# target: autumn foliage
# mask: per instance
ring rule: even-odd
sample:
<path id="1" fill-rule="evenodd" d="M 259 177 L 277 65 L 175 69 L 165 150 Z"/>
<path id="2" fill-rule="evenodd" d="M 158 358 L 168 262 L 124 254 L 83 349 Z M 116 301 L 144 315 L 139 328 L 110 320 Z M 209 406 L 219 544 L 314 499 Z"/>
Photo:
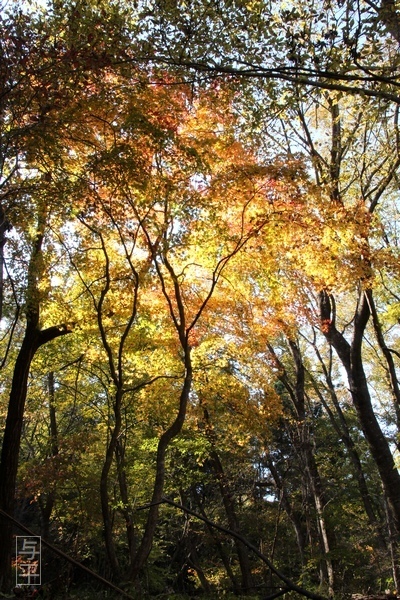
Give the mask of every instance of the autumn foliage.
<path id="1" fill-rule="evenodd" d="M 238 77 L 236 66 L 217 78 L 218 68 L 190 62 L 186 51 L 211 53 L 195 3 L 190 29 L 184 29 L 173 5 L 123 7 L 111 2 L 65 4 L 29 10 L 11 8 L 2 16 L 0 122 L 0 311 L 2 451 L 0 463 L 0 538 L 0 585 L 5 594 L 11 589 L 11 558 L 14 530 L 7 513 L 123 589 L 131 597 L 219 597 L 228 594 L 272 597 L 282 589 L 316 599 L 399 585 L 400 483 L 397 454 L 400 408 L 398 373 L 399 270 L 398 241 L 398 105 L 391 103 L 393 81 L 383 81 L 380 94 L 353 99 L 342 72 L 329 87 L 315 61 L 316 87 L 305 81 L 306 60 L 269 87 Z M 87 581 L 46 550 L 43 577 L 49 598 L 85 593 Z M 263 18 L 259 2 L 233 3 L 230 34 L 247 18 L 249 48 Z M 270 18 L 287 25 L 287 45 L 302 41 L 292 35 L 301 16 L 279 9 Z M 221 16 L 212 3 L 204 3 L 205 16 L 217 33 Z M 167 61 L 159 37 L 161 24 L 171 51 Z M 276 53 L 281 61 L 284 44 L 278 35 Z M 183 50 L 178 61 L 173 31 Z M 333 3 L 325 3 L 329 21 Z M 314 29 L 307 43 L 316 45 Z M 236 33 L 238 51 L 244 39 Z M 293 90 L 285 82 L 290 72 Z"/>

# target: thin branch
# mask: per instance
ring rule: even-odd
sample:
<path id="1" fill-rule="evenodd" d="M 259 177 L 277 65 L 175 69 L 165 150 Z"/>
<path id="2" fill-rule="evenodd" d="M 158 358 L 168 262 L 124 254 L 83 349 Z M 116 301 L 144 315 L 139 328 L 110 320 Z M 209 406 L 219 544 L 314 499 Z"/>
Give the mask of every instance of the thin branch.
<path id="1" fill-rule="evenodd" d="M 200 72 L 216 75 L 228 75 L 239 78 L 282 80 L 297 85 L 303 85 L 316 88 L 336 91 L 375 98 L 379 97 L 400 104 L 400 97 L 398 94 L 360 87 L 351 83 L 355 82 L 363 84 L 373 83 L 379 79 L 379 76 L 369 77 L 354 76 L 329 72 L 305 72 L 300 74 L 283 67 L 279 69 L 266 68 L 258 65 L 248 65 L 249 68 L 231 67 L 220 64 L 208 64 L 200 61 L 180 60 L 169 59 L 162 57 L 158 57 L 158 61 L 167 65 L 181 67 L 185 67 Z M 396 85 L 396 80 L 391 78 L 389 83 Z"/>

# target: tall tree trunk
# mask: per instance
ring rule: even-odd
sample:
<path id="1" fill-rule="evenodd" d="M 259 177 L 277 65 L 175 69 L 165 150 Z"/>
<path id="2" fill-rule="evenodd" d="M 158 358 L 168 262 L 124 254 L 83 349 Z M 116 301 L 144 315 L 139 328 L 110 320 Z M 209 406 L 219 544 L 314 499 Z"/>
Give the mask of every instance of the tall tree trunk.
<path id="1" fill-rule="evenodd" d="M 324 508 L 325 504 L 324 494 L 321 480 L 317 466 L 314 457 L 311 444 L 309 439 L 305 440 L 304 455 L 306 464 L 306 468 L 314 501 L 316 512 L 318 529 L 324 558 L 322 565 L 322 573 L 326 575 L 328 586 L 328 592 L 330 598 L 334 596 L 335 575 L 333 562 L 330 555 L 333 537 L 333 533 L 328 531 Z"/>
<path id="2" fill-rule="evenodd" d="M 121 412 L 122 390 L 118 389 L 115 395 L 113 406 L 114 418 L 114 423 L 108 443 L 104 463 L 102 469 L 100 481 L 100 496 L 103 521 L 105 546 L 109 562 L 114 578 L 118 580 L 120 576 L 120 567 L 116 552 L 113 534 L 113 521 L 110 507 L 108 487 L 109 475 L 114 457 L 121 429 Z"/>
<path id="3" fill-rule="evenodd" d="M 13 514 L 15 491 L 24 412 L 27 393 L 27 385 L 31 362 L 38 348 L 43 344 L 67 332 L 66 327 L 56 327 L 41 331 L 34 327 L 27 326 L 24 339 L 15 364 L 9 401 L 0 462 L 0 508 L 9 515 Z M 4 518 L 0 522 L 0 538 L 2 542 L 0 546 L 0 589 L 8 589 L 10 579 L 12 540 L 12 530 L 10 524 Z"/>
<path id="4" fill-rule="evenodd" d="M 295 341 L 289 337 L 288 341 L 295 365 L 295 381 L 293 386 L 283 365 L 279 360 L 273 348 L 268 345 L 270 351 L 281 370 L 280 379 L 288 392 L 293 405 L 296 421 L 293 437 L 293 443 L 302 464 L 313 499 L 316 514 L 320 545 L 323 560 L 320 571 L 321 575 L 321 583 L 327 582 L 329 595 L 334 596 L 335 579 L 334 566 L 330 555 L 334 538 L 333 532 L 328 530 L 324 512 L 325 503 L 323 486 L 314 457 L 310 429 L 307 420 L 305 401 L 306 397 L 305 390 L 305 370 L 299 347 Z"/>
<path id="5" fill-rule="evenodd" d="M 392 453 L 374 412 L 362 360 L 362 341 L 366 326 L 370 316 L 370 312 L 367 295 L 363 290 L 360 294 L 354 320 L 352 340 L 350 344 L 336 328 L 334 298 L 325 291 L 320 293 L 320 306 L 321 328 L 327 340 L 335 350 L 346 371 L 353 403 L 356 409 L 362 429 L 378 469 L 393 520 L 393 526 L 399 536 L 400 530 L 400 475 L 395 465 Z"/>
<path id="6" fill-rule="evenodd" d="M 386 541 L 382 533 L 382 525 L 376 516 L 366 479 L 358 453 L 345 417 L 336 394 L 331 375 L 315 343 L 313 345 L 322 368 L 327 386 L 328 392 L 332 402 L 334 410 L 330 407 L 313 376 L 309 372 L 308 375 L 313 385 L 313 387 L 331 422 L 333 427 L 342 441 L 348 453 L 350 459 L 353 466 L 354 474 L 367 517 L 370 523 L 372 530 L 376 532 L 379 543 L 383 550 L 387 548 Z"/>
<path id="7" fill-rule="evenodd" d="M 399 589 L 400 581 L 400 573 L 399 550 L 399 546 L 398 533 L 395 529 L 393 525 L 394 521 L 390 512 L 390 508 L 384 491 L 384 501 L 387 524 L 389 535 L 389 547 L 392 565 L 392 570 L 394 586 L 396 590 Z"/>
<path id="8" fill-rule="evenodd" d="M 50 426 L 50 448 L 51 458 L 55 458 L 59 454 L 58 441 L 58 433 L 55 404 L 55 387 L 54 372 L 52 371 L 48 373 L 49 412 Z M 45 498 L 40 494 L 38 500 L 41 513 L 41 534 L 45 539 L 49 539 L 50 519 L 53 509 L 56 497 L 55 488 L 56 482 L 54 482 L 53 489 L 49 492 Z"/>
<path id="9" fill-rule="evenodd" d="M 27 389 L 27 384 L 31 362 L 37 348 L 37 328 L 27 328 L 24 339 L 15 364 L 9 401 L 0 462 L 0 508 L 12 517 L 14 508 L 14 499 L 18 466 L 19 454 Z M 2 518 L 0 522 L 0 538 L 2 542 L 0 546 L 0 589 L 8 593 L 11 582 L 11 566 L 12 532 L 11 523 Z"/>
<path id="10" fill-rule="evenodd" d="M 229 528 L 236 533 L 240 533 L 239 521 L 237 516 L 233 492 L 231 489 L 219 457 L 214 449 L 211 453 L 211 458 L 215 474 L 217 478 L 227 518 Z M 254 583 L 252 577 L 250 563 L 247 550 L 241 542 L 235 539 L 235 544 L 241 572 L 242 582 L 242 593 L 250 593 L 254 587 Z"/>
<path id="11" fill-rule="evenodd" d="M 200 559 L 197 552 L 197 546 L 195 536 L 195 532 L 193 536 L 190 527 L 190 521 L 186 513 L 186 523 L 182 537 L 179 541 L 178 546 L 176 553 L 179 551 L 178 549 L 183 542 L 186 546 L 187 552 L 184 561 L 183 568 L 186 564 L 195 570 L 197 574 L 203 589 L 206 594 L 211 595 L 213 590 L 203 570 L 200 565 Z M 191 503 L 184 490 L 180 488 L 181 506 L 187 506 Z M 171 563 L 175 560 L 172 558 Z"/>
<path id="12" fill-rule="evenodd" d="M 304 529 L 304 523 L 302 523 L 301 515 L 297 513 L 295 509 L 292 505 L 284 484 L 280 475 L 272 460 L 268 458 L 267 463 L 268 468 L 273 478 L 276 488 L 279 493 L 279 497 L 281 504 L 293 526 L 295 532 L 297 544 L 299 551 L 302 566 L 305 566 L 306 562 L 305 554 L 306 542 L 306 533 Z"/>
<path id="13" fill-rule="evenodd" d="M 147 521 L 142 539 L 130 569 L 130 579 L 135 580 L 146 562 L 151 550 L 158 519 L 159 507 L 163 495 L 165 482 L 165 467 L 166 453 L 170 443 L 181 431 L 185 420 L 190 391 L 192 386 L 193 370 L 191 360 L 191 350 L 187 340 L 184 335 L 181 335 L 181 341 L 185 355 L 185 375 L 182 390 L 180 395 L 178 412 L 175 419 L 170 426 L 161 436 L 157 447 L 156 468 L 156 473 Z"/>
<path id="14" fill-rule="evenodd" d="M 62 335 L 70 332 L 66 325 L 50 327 L 44 330 L 39 329 L 39 311 L 40 305 L 38 285 L 40 274 L 39 264 L 43 239 L 43 233 L 38 233 L 33 247 L 28 270 L 28 278 L 26 324 L 24 337 L 15 364 L 10 394 L 0 462 L 0 508 L 9 515 L 13 515 L 14 500 L 24 413 L 27 394 L 28 378 L 32 360 L 39 347 Z M 0 521 L 0 589 L 7 592 L 11 583 L 12 528 L 10 523 L 4 517 Z"/>
<path id="15" fill-rule="evenodd" d="M 217 441 L 209 415 L 207 408 L 203 406 L 203 412 L 206 425 L 206 434 L 211 444 L 212 449 L 210 455 L 212 464 L 218 483 L 229 526 L 230 529 L 236 533 L 240 533 L 239 521 L 237 516 L 233 492 L 225 474 L 223 467 L 216 449 L 217 445 Z M 252 590 L 254 586 L 249 559 L 246 547 L 240 541 L 235 539 L 235 545 L 240 567 L 242 580 L 241 587 L 243 593 L 248 593 Z"/>
<path id="16" fill-rule="evenodd" d="M 115 452 L 120 495 L 122 504 L 122 512 L 125 520 L 128 545 L 130 559 L 130 563 L 133 563 L 136 550 L 135 543 L 135 535 L 133 518 L 131 509 L 129 507 L 129 499 L 128 486 L 126 474 L 125 455 L 125 447 L 121 440 L 121 435 L 117 441 Z"/>

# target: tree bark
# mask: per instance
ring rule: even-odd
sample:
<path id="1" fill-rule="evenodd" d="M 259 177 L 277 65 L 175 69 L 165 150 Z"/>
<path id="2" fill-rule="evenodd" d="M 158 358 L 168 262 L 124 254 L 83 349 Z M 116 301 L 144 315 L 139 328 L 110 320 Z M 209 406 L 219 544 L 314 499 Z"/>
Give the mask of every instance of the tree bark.
<path id="1" fill-rule="evenodd" d="M 117 444 L 115 450 L 116 463 L 120 493 L 122 505 L 121 511 L 125 520 L 126 531 L 130 560 L 131 564 L 134 560 L 135 552 L 136 551 L 135 544 L 135 533 L 132 512 L 129 506 L 129 501 L 128 484 L 126 475 L 125 454 L 125 448 L 124 443 L 121 442 L 121 436 L 117 439 Z"/>
<path id="2" fill-rule="evenodd" d="M 315 510 L 321 553 L 323 559 L 320 564 L 320 573 L 321 583 L 327 582 L 330 596 L 334 594 L 335 579 L 334 566 L 330 555 L 334 539 L 333 531 L 328 531 L 327 525 L 324 513 L 325 502 L 323 486 L 313 454 L 312 435 L 307 416 L 305 401 L 306 397 L 305 390 L 305 370 L 299 347 L 293 339 L 288 338 L 289 347 L 294 361 L 295 373 L 294 385 L 291 382 L 285 368 L 270 344 L 267 346 L 276 364 L 280 370 L 279 379 L 289 394 L 293 408 L 295 423 L 291 430 L 294 448 L 298 455 L 303 470 L 306 476 L 305 481 L 311 493 Z"/>
<path id="3" fill-rule="evenodd" d="M 298 421 L 297 427 L 298 447 L 308 478 L 315 506 L 321 547 L 324 559 L 321 568 L 321 573 L 326 575 L 328 586 L 329 597 L 334 597 L 335 577 L 333 564 L 330 556 L 333 537 L 333 533 L 328 531 L 324 510 L 325 503 L 323 487 L 316 462 L 313 454 L 310 427 L 307 424 L 305 402 L 305 370 L 299 347 L 293 340 L 289 339 L 289 344 L 295 364 L 296 379 L 293 398 L 295 404 L 296 414 Z"/>
<path id="4" fill-rule="evenodd" d="M 55 338 L 68 333 L 68 329 L 64 326 L 51 328 L 41 331 L 30 323 L 26 327 L 25 335 L 15 364 L 9 401 L 0 462 L 0 508 L 8 514 L 13 515 L 15 490 L 24 413 L 27 393 L 27 386 L 31 363 L 34 356 L 39 347 Z M 11 563 L 12 536 L 11 525 L 3 519 L 0 523 L 0 538 L 2 542 L 0 546 L 0 589 L 7 589 L 10 581 Z"/>

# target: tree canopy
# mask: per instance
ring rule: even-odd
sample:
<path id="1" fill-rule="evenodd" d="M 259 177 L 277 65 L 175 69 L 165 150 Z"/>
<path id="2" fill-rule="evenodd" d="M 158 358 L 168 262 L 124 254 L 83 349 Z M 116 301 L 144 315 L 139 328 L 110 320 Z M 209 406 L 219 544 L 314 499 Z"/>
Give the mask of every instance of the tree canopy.
<path id="1" fill-rule="evenodd" d="M 270 598 L 289 593 L 315 599 L 372 593 L 395 595 L 400 583 L 399 556 L 400 515 L 399 432 L 400 421 L 399 346 L 399 73 L 400 13 L 396 2 L 343 1 L 287 2 L 250 1 L 138 2 L 100 1 L 30 4 L 9 2 L 0 13 L 0 337 L 2 446 L 0 472 L 0 590 L 9 594 L 18 564 L 13 550 L 19 524 L 50 543 L 43 553 L 42 582 L 48 597 L 90 597 L 90 587 L 109 581 L 131 598 L 244 596 Z M 103 582 L 89 582 L 89 571 L 101 575 Z M 77 561 L 90 569 L 80 574 Z"/>

